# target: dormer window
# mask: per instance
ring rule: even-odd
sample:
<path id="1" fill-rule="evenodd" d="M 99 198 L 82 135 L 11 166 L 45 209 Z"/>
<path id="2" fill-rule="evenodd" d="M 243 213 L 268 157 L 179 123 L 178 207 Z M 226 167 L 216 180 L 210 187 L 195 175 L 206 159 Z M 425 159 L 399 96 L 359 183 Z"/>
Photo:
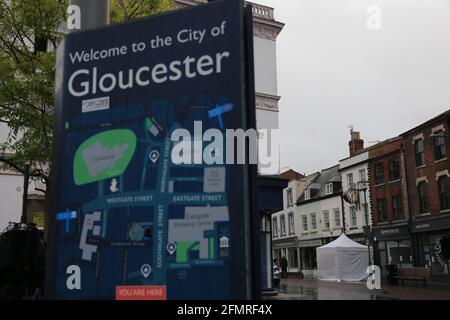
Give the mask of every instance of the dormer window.
<path id="1" fill-rule="evenodd" d="M 310 189 L 306 189 L 304 193 L 304 199 L 306 200 L 310 200 L 311 198 L 311 191 Z"/>
<path id="2" fill-rule="evenodd" d="M 326 184 L 326 195 L 329 195 L 333 194 L 333 183 L 330 183 Z"/>

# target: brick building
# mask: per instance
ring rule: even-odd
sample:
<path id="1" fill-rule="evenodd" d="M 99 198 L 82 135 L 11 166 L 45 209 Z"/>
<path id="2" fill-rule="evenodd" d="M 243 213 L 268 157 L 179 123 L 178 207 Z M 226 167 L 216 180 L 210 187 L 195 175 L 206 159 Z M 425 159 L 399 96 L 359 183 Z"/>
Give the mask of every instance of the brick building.
<path id="1" fill-rule="evenodd" d="M 383 271 L 387 264 L 396 264 L 402 267 L 409 267 L 413 266 L 413 246 L 411 234 L 409 226 L 409 206 L 405 168 L 406 170 L 402 136 L 387 140 L 369 148 L 369 176 L 371 195 L 371 209 L 373 221 L 374 256 L 375 264 L 379 265 Z"/>
<path id="2" fill-rule="evenodd" d="M 445 236 L 450 234 L 450 201 L 449 184 L 450 174 L 449 170 L 450 158 L 446 157 L 450 149 L 449 131 L 450 127 L 450 110 L 400 135 L 403 139 L 405 152 L 408 193 L 411 217 L 410 225 L 413 236 L 416 262 L 417 266 L 432 267 L 434 276 L 444 275 L 450 275 L 450 268 L 449 261 L 442 258 L 440 240 Z"/>

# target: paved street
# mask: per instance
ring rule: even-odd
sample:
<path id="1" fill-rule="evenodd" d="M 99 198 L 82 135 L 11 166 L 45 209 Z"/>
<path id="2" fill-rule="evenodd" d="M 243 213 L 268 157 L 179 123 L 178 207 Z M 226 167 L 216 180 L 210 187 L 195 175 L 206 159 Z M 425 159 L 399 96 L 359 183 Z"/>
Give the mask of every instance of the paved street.
<path id="1" fill-rule="evenodd" d="M 265 299 L 284 300 L 445 300 L 450 299 L 450 284 L 446 285 L 442 284 L 429 284 L 425 286 L 421 284 L 416 284 L 412 282 L 397 286 L 388 286 L 384 283 L 381 290 L 372 291 L 368 290 L 365 283 L 341 283 L 321 281 L 311 278 L 306 278 L 302 280 L 294 278 L 282 279 L 278 295 L 271 297 Z"/>

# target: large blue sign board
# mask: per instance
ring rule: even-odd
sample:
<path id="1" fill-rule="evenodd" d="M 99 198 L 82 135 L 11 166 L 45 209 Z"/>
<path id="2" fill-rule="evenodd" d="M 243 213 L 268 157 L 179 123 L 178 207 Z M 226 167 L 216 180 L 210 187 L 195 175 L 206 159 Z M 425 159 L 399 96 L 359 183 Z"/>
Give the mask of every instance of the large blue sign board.
<path id="1" fill-rule="evenodd" d="M 254 105 L 246 103 L 246 53 L 243 3 L 239 0 L 222 0 L 210 4 L 89 31 L 69 34 L 59 48 L 57 80 L 55 150 L 50 220 L 49 253 L 46 294 L 51 299 L 251 299 L 249 275 L 251 248 L 249 234 L 251 181 L 249 166 L 208 161 L 202 154 L 209 144 L 203 133 L 209 129 L 216 129 L 225 134 L 226 129 L 248 129 L 247 115 L 254 113 Z M 209 156 L 218 158 L 223 150 L 215 150 Z"/>

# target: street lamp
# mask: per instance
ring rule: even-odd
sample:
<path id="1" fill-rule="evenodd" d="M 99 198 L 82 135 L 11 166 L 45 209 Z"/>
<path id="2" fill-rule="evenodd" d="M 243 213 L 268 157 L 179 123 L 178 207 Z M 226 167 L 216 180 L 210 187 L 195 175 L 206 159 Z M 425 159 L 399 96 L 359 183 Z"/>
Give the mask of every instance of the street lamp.
<path id="1" fill-rule="evenodd" d="M 30 161 L 25 164 L 24 170 L 23 191 L 23 197 L 22 210 L 20 222 L 20 227 L 24 229 L 28 228 L 27 227 L 27 211 L 28 205 L 27 207 L 28 201 L 28 189 L 29 185 L 30 165 Z"/>
<path id="2" fill-rule="evenodd" d="M 371 244 L 371 232 L 369 224 L 368 207 L 366 195 L 366 193 L 370 183 L 371 182 L 363 180 L 358 182 L 357 183 L 357 187 L 358 195 L 360 191 L 363 191 L 364 195 L 364 213 L 366 225 L 365 226 L 365 238 L 370 241 L 368 241 L 369 264 L 370 265 L 372 265 L 371 256 L 370 246 Z"/>

